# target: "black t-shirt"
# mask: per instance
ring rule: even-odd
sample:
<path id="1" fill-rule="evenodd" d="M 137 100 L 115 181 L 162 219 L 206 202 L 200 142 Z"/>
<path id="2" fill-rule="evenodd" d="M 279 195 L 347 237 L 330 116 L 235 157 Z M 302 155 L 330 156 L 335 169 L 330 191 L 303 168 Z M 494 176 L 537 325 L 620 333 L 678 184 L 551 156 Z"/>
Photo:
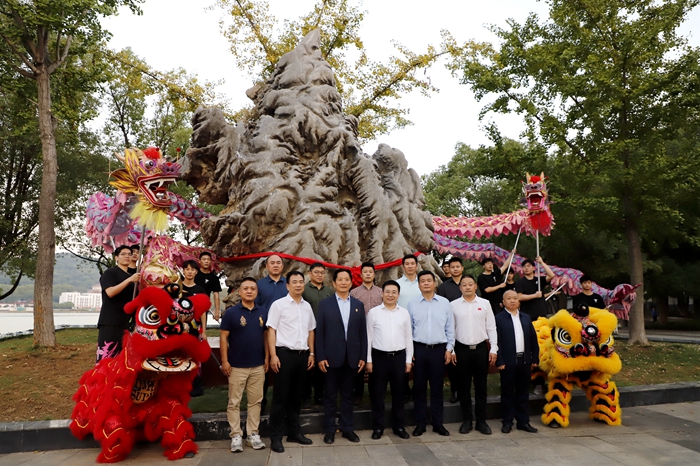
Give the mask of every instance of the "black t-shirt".
<path id="1" fill-rule="evenodd" d="M 119 293 L 111 298 L 107 295 L 105 290 L 111 287 L 118 285 L 130 277 L 132 273 L 126 272 L 118 267 L 113 267 L 106 270 L 100 277 L 100 283 L 102 290 L 102 304 L 98 321 L 98 326 L 103 325 L 107 325 L 116 326 L 122 328 L 127 328 L 130 316 L 124 312 L 124 306 L 133 299 L 134 289 L 135 283 L 130 283 Z"/>
<path id="2" fill-rule="evenodd" d="M 583 292 L 573 297 L 573 309 L 575 309 L 578 304 L 584 304 L 590 307 L 601 309 L 605 309 L 605 303 L 603 298 L 599 295 L 595 293 L 586 296 Z"/>
<path id="3" fill-rule="evenodd" d="M 219 279 L 218 274 L 212 271 L 208 273 L 204 273 L 200 270 L 195 277 L 194 280 L 196 284 L 205 289 L 208 294 L 215 292 L 221 292 L 222 290 Z"/>
<path id="4" fill-rule="evenodd" d="M 540 279 L 540 284 L 543 297 L 527 301 L 520 301 L 520 310 L 530 316 L 533 322 L 538 318 L 546 316 L 547 312 L 547 306 L 544 297 L 544 291 L 547 284 L 546 277 L 542 276 Z M 538 290 L 537 277 L 530 279 L 524 277 L 515 282 L 515 291 L 527 295 L 535 294 Z"/>
<path id="5" fill-rule="evenodd" d="M 195 283 L 195 285 L 191 286 L 186 286 L 183 282 L 182 287 L 182 294 L 181 292 L 182 297 L 186 297 L 191 296 L 197 294 L 208 294 L 206 290 L 201 286 Z"/>
<path id="6" fill-rule="evenodd" d="M 477 284 L 481 294 L 481 297 L 488 300 L 494 313 L 501 309 L 503 294 L 505 290 L 501 288 L 489 293 L 485 291 L 488 288 L 496 286 L 503 282 L 502 275 L 499 268 L 495 267 L 491 274 L 480 274 L 477 279 Z"/>
<path id="7" fill-rule="evenodd" d="M 228 308 L 222 317 L 220 328 L 230 332 L 228 338 L 228 362 L 232 367 L 241 368 L 247 368 L 260 366 L 264 364 L 265 353 L 264 348 L 265 343 L 264 336 L 268 313 L 260 306 L 254 305 L 253 309 L 247 309 L 240 302 L 234 306 Z"/>
<path id="8" fill-rule="evenodd" d="M 128 273 L 133 274 L 137 272 L 137 268 L 128 267 L 127 270 Z"/>
<path id="9" fill-rule="evenodd" d="M 459 284 L 454 281 L 452 277 L 450 277 L 443 282 L 437 289 L 437 294 L 445 298 L 451 302 L 462 297 L 462 293 L 459 287 Z"/>

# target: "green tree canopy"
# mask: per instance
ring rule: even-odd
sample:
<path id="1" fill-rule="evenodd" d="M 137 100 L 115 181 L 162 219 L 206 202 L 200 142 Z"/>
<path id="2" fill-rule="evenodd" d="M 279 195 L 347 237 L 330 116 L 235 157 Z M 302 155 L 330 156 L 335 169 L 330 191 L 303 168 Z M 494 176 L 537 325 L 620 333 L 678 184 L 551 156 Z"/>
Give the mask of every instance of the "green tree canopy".
<path id="1" fill-rule="evenodd" d="M 700 101 L 700 51 L 690 46 L 676 31 L 691 9 L 698 5 L 698 0 L 671 0 L 664 2 L 649 0 L 548 0 L 549 17 L 542 20 L 532 13 L 522 25 L 510 19 L 507 29 L 491 27 L 500 40 L 499 46 L 482 43 L 457 47 L 447 38 L 455 56 L 450 68 L 475 92 L 477 99 L 489 98 L 481 114 L 515 112 L 522 115 L 527 125 L 525 136 L 531 141 L 543 144 L 558 164 L 568 167 L 575 177 L 565 180 L 578 188 L 567 202 L 579 209 L 597 212 L 597 225 L 623 237 L 627 245 L 631 283 L 644 283 L 644 255 L 654 249 L 646 240 L 679 241 L 689 237 L 695 245 L 698 239 L 697 218 L 688 218 L 682 200 L 692 196 L 697 198 L 697 183 L 693 180 L 698 173 L 697 141 Z M 647 344 L 643 321 L 643 300 L 639 299 L 631 311 L 630 342 Z M 681 145 L 681 150 L 669 151 L 670 141 Z"/>

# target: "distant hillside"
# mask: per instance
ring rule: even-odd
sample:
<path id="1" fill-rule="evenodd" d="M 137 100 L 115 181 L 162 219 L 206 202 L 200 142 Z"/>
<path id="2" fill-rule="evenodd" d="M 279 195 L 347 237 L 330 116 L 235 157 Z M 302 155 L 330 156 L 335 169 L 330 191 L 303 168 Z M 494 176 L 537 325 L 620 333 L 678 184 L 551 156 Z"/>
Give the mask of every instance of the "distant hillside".
<path id="1" fill-rule="evenodd" d="M 61 293 L 65 291 L 73 291 L 86 292 L 94 285 L 99 283 L 99 272 L 93 264 L 85 262 L 72 255 L 63 253 L 65 254 L 56 254 L 56 262 L 54 272 L 54 286 L 53 295 L 56 303 Z M 33 291 L 34 281 L 28 277 L 23 277 L 17 290 L 9 297 L 4 300 L 6 302 L 12 302 L 22 300 L 29 300 L 33 299 Z M 11 278 L 0 272 L 0 290 L 8 290 L 11 286 Z"/>

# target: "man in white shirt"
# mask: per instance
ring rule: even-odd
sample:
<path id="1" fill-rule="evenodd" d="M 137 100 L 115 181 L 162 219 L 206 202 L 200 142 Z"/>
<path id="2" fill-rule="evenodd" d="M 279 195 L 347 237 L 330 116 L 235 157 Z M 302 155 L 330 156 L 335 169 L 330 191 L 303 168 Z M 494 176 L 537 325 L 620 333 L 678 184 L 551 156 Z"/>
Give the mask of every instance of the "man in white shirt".
<path id="1" fill-rule="evenodd" d="M 501 407 L 503 418 L 501 431 L 506 434 L 511 432 L 514 418 L 517 429 L 533 433 L 538 430 L 530 425 L 528 411 L 529 389 L 531 371 L 539 362 L 539 349 L 537 336 L 530 317 L 519 310 L 520 304 L 517 291 L 509 290 L 504 293 L 503 300 L 506 312 L 502 312 L 496 315 L 496 322 L 499 347 L 496 364 L 500 370 L 501 392 Z"/>
<path id="2" fill-rule="evenodd" d="M 390 280 L 383 284 L 382 289 L 383 303 L 371 309 L 367 316 L 367 336 L 368 342 L 367 370 L 370 374 L 369 387 L 372 410 L 373 427 L 372 439 L 380 439 L 384 432 L 385 396 L 387 383 L 390 383 L 392 401 L 391 420 L 393 432 L 403 440 L 410 437 L 405 428 L 404 401 L 405 375 L 409 373 L 412 367 L 413 349 L 411 319 L 407 310 L 397 304 L 400 293 L 400 286 L 396 281 Z"/>
<path id="3" fill-rule="evenodd" d="M 494 316 L 490 303 L 485 299 L 476 296 L 477 283 L 474 277 L 470 275 L 464 275 L 460 281 L 461 297 L 451 302 L 451 306 L 454 318 L 456 342 L 452 361 L 457 367 L 459 390 L 459 399 L 463 418 L 463 422 L 459 429 L 460 434 L 469 433 L 472 429 L 471 385 L 472 377 L 474 381 L 476 430 L 486 435 L 491 434 L 491 430 L 486 421 L 488 367 L 495 365 L 498 349 L 498 341 Z"/>
<path id="4" fill-rule="evenodd" d="M 304 287 L 304 276 L 301 272 L 294 270 L 288 273 L 286 277 L 287 296 L 273 302 L 269 310 L 267 323 L 268 329 L 268 344 L 270 359 L 270 367 L 275 373 L 275 380 L 270 418 L 271 449 L 278 453 L 284 452 L 282 437 L 285 423 L 287 427 L 287 441 L 307 445 L 313 442 L 302 434 L 299 420 L 305 372 L 314 366 L 314 353 L 308 349 L 314 348 L 314 332 L 316 321 L 310 304 L 302 298 Z"/>

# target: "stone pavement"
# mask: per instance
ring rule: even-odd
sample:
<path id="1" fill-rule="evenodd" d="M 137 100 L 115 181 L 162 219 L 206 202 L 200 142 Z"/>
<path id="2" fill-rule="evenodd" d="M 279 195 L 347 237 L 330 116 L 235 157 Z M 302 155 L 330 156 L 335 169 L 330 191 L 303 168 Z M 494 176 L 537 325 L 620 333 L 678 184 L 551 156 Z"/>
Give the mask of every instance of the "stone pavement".
<path id="1" fill-rule="evenodd" d="M 447 424 L 451 437 L 440 437 L 429 430 L 423 436 L 402 440 L 390 433 L 386 434 L 378 441 L 371 440 L 369 431 L 360 431 L 361 443 L 353 444 L 337 435 L 334 446 L 324 445 L 321 435 L 310 435 L 315 444 L 304 448 L 294 444 L 285 444 L 286 450 L 283 454 L 272 453 L 268 448 L 262 451 L 254 451 L 248 447 L 243 453 L 234 454 L 229 451 L 229 441 L 199 442 L 200 453 L 191 459 L 183 459 L 171 464 L 163 455 L 160 445 L 138 445 L 123 464 L 136 465 L 218 466 L 442 466 L 481 465 L 485 466 L 516 465 L 600 466 L 615 465 L 643 466 L 650 465 L 700 465 L 700 402 L 625 408 L 622 426 L 612 427 L 589 420 L 586 413 L 573 413 L 570 427 L 557 429 L 546 428 L 536 419 L 531 423 L 540 429 L 539 433 L 531 434 L 515 430 L 507 435 L 500 433 L 500 422 L 494 420 L 488 421 L 494 432 L 490 437 L 473 431 L 465 436 L 458 433 L 458 424 Z M 17 453 L 0 455 L 0 466 L 78 466 L 95 464 L 97 449 L 82 449 L 41 452 Z M 267 446 L 270 439 L 264 439 Z"/>
<path id="2" fill-rule="evenodd" d="M 646 329 L 646 335 L 649 341 L 656 342 L 680 343 L 693 344 L 700 344 L 700 331 L 684 331 L 666 330 Z M 621 328 L 616 339 L 627 340 L 629 339 L 629 332 L 628 328 Z"/>

